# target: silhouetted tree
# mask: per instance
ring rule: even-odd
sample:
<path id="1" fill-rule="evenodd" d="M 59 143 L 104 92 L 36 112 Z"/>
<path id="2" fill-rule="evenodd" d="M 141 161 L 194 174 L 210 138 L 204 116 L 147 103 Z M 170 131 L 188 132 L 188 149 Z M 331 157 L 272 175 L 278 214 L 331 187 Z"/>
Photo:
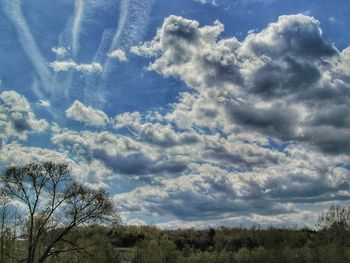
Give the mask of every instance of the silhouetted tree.
<path id="1" fill-rule="evenodd" d="M 2 173 L 3 192 L 9 198 L 21 202 L 25 207 L 27 214 L 23 239 L 27 241 L 26 257 L 23 261 L 30 263 L 43 263 L 51 256 L 70 251 L 78 251 L 82 249 L 77 244 L 66 239 L 67 235 L 77 226 L 90 224 L 115 222 L 117 219 L 115 206 L 108 194 L 102 189 L 96 190 L 75 182 L 68 164 L 58 164 L 51 162 L 44 162 L 42 163 L 33 163 L 20 167 L 15 166 L 9 167 Z"/>

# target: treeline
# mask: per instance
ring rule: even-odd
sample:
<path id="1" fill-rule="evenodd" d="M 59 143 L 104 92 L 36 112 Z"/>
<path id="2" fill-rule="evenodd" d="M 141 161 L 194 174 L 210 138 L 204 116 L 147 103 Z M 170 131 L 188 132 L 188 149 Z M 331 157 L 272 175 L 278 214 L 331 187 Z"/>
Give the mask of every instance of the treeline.
<path id="1" fill-rule="evenodd" d="M 110 227 L 94 226 L 77 229 L 70 237 L 81 246 L 85 246 L 87 250 L 80 257 L 81 261 L 68 254 L 63 255 L 54 262 L 85 262 L 118 263 L 122 262 L 143 263 L 254 263 L 341 263 L 350 262 L 350 210 L 337 206 L 332 206 L 327 213 L 321 215 L 317 224 L 318 230 L 290 228 L 276 228 L 272 227 L 265 229 L 255 226 L 251 228 L 229 228 L 225 227 L 204 229 L 191 229 L 161 230 L 151 226 L 120 226 Z"/>
<path id="2" fill-rule="evenodd" d="M 65 238 L 65 242 L 69 242 L 71 248 L 73 244 L 76 249 L 55 255 L 46 260 L 50 263 L 130 263 L 236 263 L 334 263 L 343 263 L 350 262 L 350 231 L 348 222 L 339 221 L 322 227 L 318 230 L 290 228 L 276 228 L 272 227 L 265 229 L 255 226 L 251 228 L 230 228 L 226 227 L 202 229 L 190 229 L 162 230 L 152 226 L 107 226 L 95 225 L 78 227 L 70 232 Z M 14 251 L 20 259 L 25 255 L 26 240 L 16 239 L 16 235 L 5 231 L 1 237 L 2 243 L 5 253 Z M 63 251 L 68 248 L 67 244 L 62 243 L 54 248 Z M 332 207 L 328 213 L 335 210 L 344 211 L 349 210 L 339 207 Z M 50 240 L 50 235 L 57 235 L 53 232 L 47 234 L 46 240 Z M 38 248 L 39 252 L 46 244 L 39 244 Z M 21 262 L 19 261 L 2 261 L 6 262 Z M 59 228 L 54 232 L 60 232 Z"/>

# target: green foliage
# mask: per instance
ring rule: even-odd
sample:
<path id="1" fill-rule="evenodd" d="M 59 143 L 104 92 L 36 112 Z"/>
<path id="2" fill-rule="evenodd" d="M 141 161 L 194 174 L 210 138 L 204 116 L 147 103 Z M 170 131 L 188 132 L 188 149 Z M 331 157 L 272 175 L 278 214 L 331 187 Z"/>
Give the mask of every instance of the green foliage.
<path id="1" fill-rule="evenodd" d="M 71 232 L 67 237 L 68 240 L 78 245 L 82 250 L 63 253 L 51 258 L 47 263 L 118 263 L 122 262 L 143 263 L 345 263 L 350 262 L 350 246 L 345 246 L 336 241 L 325 240 L 323 231 L 318 231 L 291 229 L 277 229 L 273 228 L 265 229 L 221 228 L 215 230 L 215 235 L 209 235 L 210 229 L 204 230 L 185 229 L 175 230 L 160 230 L 153 227 L 131 227 L 121 226 L 115 227 L 92 226 L 88 227 L 80 227 Z M 25 246 L 24 241 L 17 241 L 16 246 L 20 248 Z"/>
<path id="2" fill-rule="evenodd" d="M 177 261 L 178 254 L 176 250 L 176 246 L 173 242 L 163 238 L 159 240 L 147 240 L 143 241 L 136 247 L 133 258 L 132 263 L 176 263 Z"/>
<path id="3" fill-rule="evenodd" d="M 249 259 L 251 263 L 260 263 L 269 262 L 273 262 L 273 258 L 270 252 L 271 251 L 269 251 L 262 247 L 259 247 L 254 249 L 250 252 Z M 287 253 L 284 258 L 288 258 L 289 255 Z M 289 263 L 287 260 L 286 263 L 288 262 Z"/>

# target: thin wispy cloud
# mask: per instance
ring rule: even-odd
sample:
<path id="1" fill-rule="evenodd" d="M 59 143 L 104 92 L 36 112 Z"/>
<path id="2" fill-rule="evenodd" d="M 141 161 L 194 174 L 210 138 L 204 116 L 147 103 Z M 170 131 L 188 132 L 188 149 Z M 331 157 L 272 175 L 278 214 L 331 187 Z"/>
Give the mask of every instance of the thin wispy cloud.
<path id="1" fill-rule="evenodd" d="M 72 49 L 73 55 L 75 58 L 79 50 L 79 38 L 81 27 L 81 22 L 83 17 L 84 7 L 84 1 L 82 0 L 75 0 L 75 6 L 74 17 L 72 33 Z"/>

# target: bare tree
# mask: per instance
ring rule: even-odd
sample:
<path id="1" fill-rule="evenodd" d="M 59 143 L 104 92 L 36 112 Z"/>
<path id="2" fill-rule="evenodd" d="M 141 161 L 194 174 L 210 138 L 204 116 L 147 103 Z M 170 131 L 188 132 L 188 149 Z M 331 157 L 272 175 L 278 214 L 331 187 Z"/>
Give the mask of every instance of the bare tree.
<path id="1" fill-rule="evenodd" d="M 71 174 L 71 170 L 67 164 L 56 164 L 52 162 L 45 162 L 41 163 L 34 163 L 20 167 L 13 166 L 7 168 L 2 175 L 3 191 L 8 197 L 19 201 L 24 205 L 27 212 L 26 225 L 26 231 L 23 239 L 27 241 L 26 257 L 22 262 L 33 263 L 43 263 L 51 256 L 81 249 L 74 243 L 66 239 L 69 233 L 75 228 L 82 225 L 90 224 L 115 222 L 117 219 L 115 205 L 104 189 L 100 189 L 96 190 L 75 182 Z"/>
<path id="2" fill-rule="evenodd" d="M 331 205 L 331 207 L 327 210 L 329 211 L 324 212 L 319 216 L 318 221 L 315 225 L 320 229 L 327 230 L 335 228 L 343 230 L 350 230 L 350 209 L 348 208 L 342 207 L 339 205 Z"/>
<path id="3" fill-rule="evenodd" d="M 324 212 L 320 215 L 316 224 L 316 227 L 324 233 L 329 243 L 330 242 L 336 240 L 339 242 L 343 243 L 348 240 L 348 236 L 350 231 L 350 208 L 341 207 L 340 205 L 331 205 L 328 211 Z"/>

